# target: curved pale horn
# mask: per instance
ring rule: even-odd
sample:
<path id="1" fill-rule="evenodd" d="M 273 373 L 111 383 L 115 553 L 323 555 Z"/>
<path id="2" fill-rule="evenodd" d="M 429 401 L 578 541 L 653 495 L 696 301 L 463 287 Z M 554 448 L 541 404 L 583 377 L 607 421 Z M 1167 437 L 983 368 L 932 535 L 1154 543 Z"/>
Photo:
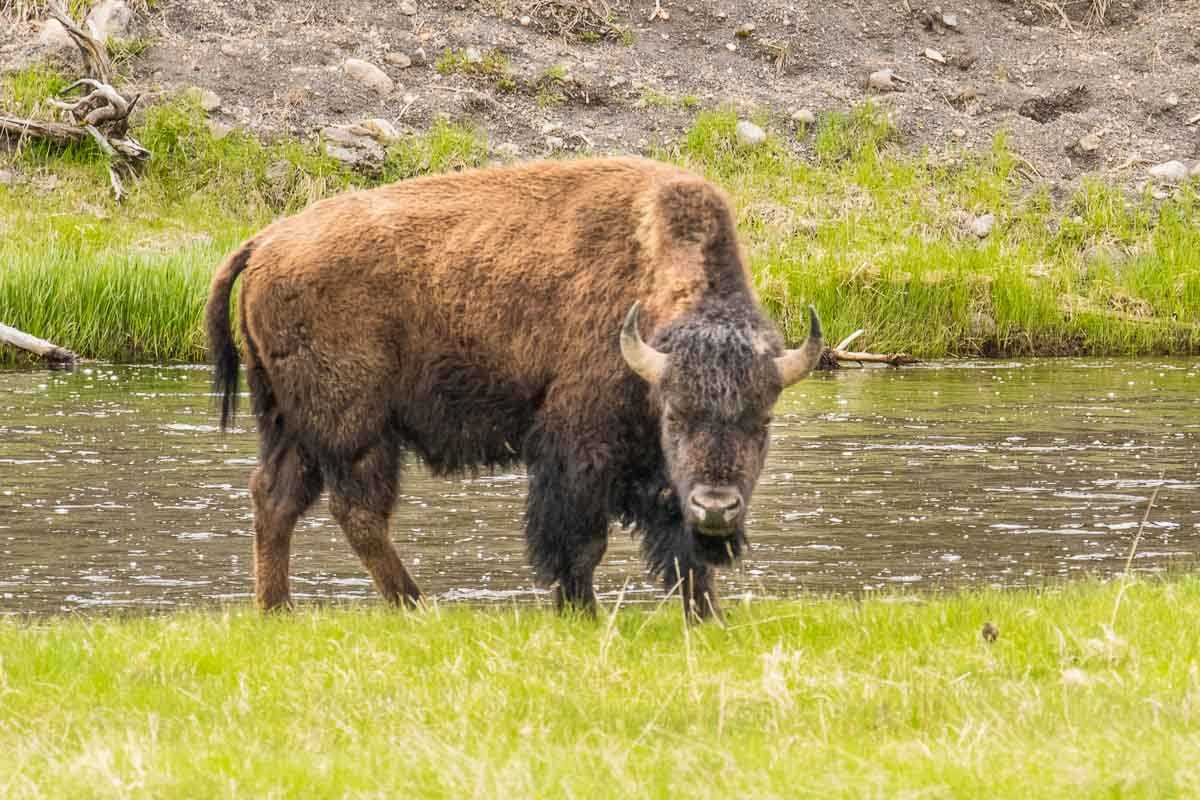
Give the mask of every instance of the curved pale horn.
<path id="1" fill-rule="evenodd" d="M 646 344 L 641 338 L 638 328 L 638 322 L 640 303 L 636 301 L 626 316 L 620 335 L 620 344 L 622 356 L 632 370 L 652 385 L 657 384 L 665 371 L 667 363 L 667 355 Z"/>
<path id="2" fill-rule="evenodd" d="M 824 348 L 820 320 L 815 307 L 809 304 L 810 322 L 810 331 L 805 343 L 799 348 L 786 351 L 774 360 L 784 387 L 790 386 L 804 377 L 816 367 Z"/>

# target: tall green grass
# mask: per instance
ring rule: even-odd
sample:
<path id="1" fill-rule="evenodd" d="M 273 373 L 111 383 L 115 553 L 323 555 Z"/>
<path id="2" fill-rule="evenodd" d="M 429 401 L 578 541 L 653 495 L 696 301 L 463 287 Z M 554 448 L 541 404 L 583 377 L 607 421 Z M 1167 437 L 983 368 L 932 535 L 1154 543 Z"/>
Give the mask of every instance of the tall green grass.
<path id="1" fill-rule="evenodd" d="M 264 619 L 245 607 L 132 618 L 86 617 L 24 623 L 0 621 L 0 795 L 9 798 L 269 797 L 574 798 L 645 797 L 986 798 L 1194 798 L 1200 789 L 1200 579 L 1132 582 L 1118 605 L 1119 586 L 1085 581 L 1039 591 L 977 591 L 941 597 L 894 596 L 732 604 L 728 627 L 684 628 L 676 604 L 601 614 L 598 622 L 558 617 L 545 608 L 444 608 L 402 615 L 376 607 L 314 610 Z M 989 645 L 979 634 L 985 620 L 999 627 L 999 639 Z"/>
<path id="2" fill-rule="evenodd" d="M 1163 203 L 1146 196 L 1130 197 L 1117 187 L 1087 179 L 1062 210 L 1017 174 L 1019 163 L 1001 134 L 984 155 L 963 154 L 952 160 L 904 156 L 891 145 L 897 136 L 881 113 L 866 105 L 847 115 L 827 115 L 814 132 L 812 160 L 795 159 L 778 138 L 752 149 L 739 144 L 733 132 L 738 118 L 731 112 L 704 112 L 680 146 L 658 154 L 711 176 L 732 194 L 763 302 L 782 320 L 792 339 L 802 338 L 807 327 L 802 308 L 815 301 L 832 331 L 840 336 L 862 326 L 868 334 L 855 345 L 883 351 L 905 350 L 927 357 L 984 354 L 1128 354 L 1200 352 L 1200 202 L 1194 182 Z M 990 236 L 981 240 L 968 230 L 970 220 L 987 212 L 997 219 Z"/>
<path id="3" fill-rule="evenodd" d="M 778 136 L 753 149 L 738 144 L 733 111 L 702 111 L 682 143 L 655 155 L 703 172 L 731 192 L 761 299 L 792 340 L 803 338 L 805 304 L 816 302 L 833 337 L 866 328 L 856 346 L 933 358 L 959 355 L 1196 353 L 1200 351 L 1200 203 L 1195 182 L 1163 202 L 1090 179 L 1060 207 L 1021 174 L 1021 162 L 999 135 L 988 152 L 945 157 L 906 155 L 896 147 L 897 133 L 880 111 L 867 104 L 846 115 L 827 114 L 809 135 L 810 157 L 801 158 Z M 308 141 L 262 142 L 244 133 L 213 136 L 194 98 L 183 97 L 145 110 L 134 132 L 154 154 L 121 206 L 109 197 L 107 162 L 90 141 L 66 149 L 26 143 L 12 159 L 22 173 L 57 176 L 58 188 L 0 187 L 0 320 L 91 357 L 114 359 L 202 359 L 199 314 L 209 272 L 238 240 L 278 217 L 346 189 L 483 164 L 489 153 L 479 132 L 439 120 L 428 132 L 392 143 L 381 168 L 373 177 L 351 172 Z M 6 102 L 35 107 L 60 84 L 55 74 L 26 69 L 5 82 Z M 967 230 L 971 219 L 986 212 L 997 218 L 991 234 L 981 241 Z"/>

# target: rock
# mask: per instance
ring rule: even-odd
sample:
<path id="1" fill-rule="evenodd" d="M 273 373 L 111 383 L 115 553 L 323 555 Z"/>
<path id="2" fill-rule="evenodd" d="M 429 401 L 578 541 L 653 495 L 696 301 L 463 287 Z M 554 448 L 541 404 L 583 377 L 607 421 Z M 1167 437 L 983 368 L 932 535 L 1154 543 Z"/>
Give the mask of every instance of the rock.
<path id="1" fill-rule="evenodd" d="M 0 169 L 0 185 L 11 186 L 16 185 L 18 181 L 16 173 L 10 170 L 4 169 Z"/>
<path id="2" fill-rule="evenodd" d="M 215 92 L 209 89 L 197 89 L 197 99 L 202 110 L 206 112 L 212 112 L 218 110 L 221 106 L 222 101 L 219 95 Z"/>
<path id="3" fill-rule="evenodd" d="M 412 62 L 413 64 L 422 66 L 428 64 L 428 59 L 424 48 L 418 47 L 412 54 Z"/>
<path id="4" fill-rule="evenodd" d="M 59 182 L 58 176 L 54 174 L 47 174 L 34 177 L 31 183 L 40 193 L 49 193 L 54 191 L 58 188 Z"/>
<path id="5" fill-rule="evenodd" d="M 371 118 L 360 123 L 361 127 L 368 131 L 371 136 L 377 141 L 384 143 L 399 139 L 400 135 L 392 123 L 385 119 L 379 118 Z"/>
<path id="6" fill-rule="evenodd" d="M 398 10 L 401 14 L 408 16 L 414 16 L 417 12 L 417 5 L 409 0 L 403 0 L 399 3 Z"/>
<path id="7" fill-rule="evenodd" d="M 238 57 L 242 54 L 243 49 L 230 41 L 221 45 L 219 49 L 222 54 L 227 57 L 234 58 Z"/>
<path id="8" fill-rule="evenodd" d="M 867 83 L 868 87 L 877 91 L 893 91 L 898 89 L 893 70 L 889 68 L 885 68 L 871 73 L 868 77 Z"/>
<path id="9" fill-rule="evenodd" d="M 526 27 L 530 26 L 532 22 L 531 16 L 526 15 L 522 15 L 518 21 L 521 26 Z"/>
<path id="10" fill-rule="evenodd" d="M 969 227 L 972 234 L 981 239 L 987 238 L 990 234 L 995 224 L 995 216 L 990 213 L 986 213 L 972 220 Z"/>
<path id="11" fill-rule="evenodd" d="M 957 29 L 959 24 L 957 15 L 950 13 L 944 13 L 941 18 L 941 22 L 946 28 L 953 29 Z"/>
<path id="12" fill-rule="evenodd" d="M 547 136 L 545 139 L 545 143 L 548 149 L 552 151 L 562 150 L 565 146 L 565 139 L 558 136 Z"/>
<path id="13" fill-rule="evenodd" d="M 1096 134 L 1087 134 L 1079 138 L 1075 144 L 1074 149 L 1081 154 L 1089 154 L 1094 153 L 1100 149 L 1102 145 L 1100 137 Z"/>
<path id="14" fill-rule="evenodd" d="M 923 54 L 925 58 L 936 63 L 943 64 L 947 63 L 946 58 L 938 50 L 931 48 L 926 48 Z"/>
<path id="15" fill-rule="evenodd" d="M 739 120 L 735 128 L 735 133 L 736 137 L 741 144 L 752 147 L 760 145 L 766 140 L 767 136 L 766 132 L 759 126 L 746 120 Z"/>
<path id="16" fill-rule="evenodd" d="M 967 134 L 966 129 L 960 127 L 956 127 L 951 130 L 951 134 L 956 138 L 960 139 L 964 138 Z"/>
<path id="17" fill-rule="evenodd" d="M 1190 171 L 1190 177 L 1200 178 L 1200 161 L 1197 161 L 1193 166 Z"/>
<path id="18" fill-rule="evenodd" d="M 816 123 L 816 115 L 811 109 L 805 108 L 801 108 L 792 112 L 790 116 L 791 120 L 795 123 L 810 126 Z"/>
<path id="19" fill-rule="evenodd" d="M 469 64 L 480 64 L 483 60 L 483 54 L 477 47 L 470 46 L 465 49 L 464 54 L 465 61 Z"/>
<path id="20" fill-rule="evenodd" d="M 386 95 L 391 93 L 395 86 L 394 81 L 375 65 L 363 60 L 351 58 L 346 60 L 343 65 L 343 70 L 351 77 L 357 80 L 369 88 L 381 94 Z"/>
<path id="21" fill-rule="evenodd" d="M 551 121 L 552 122 L 547 122 L 542 125 L 540 131 L 543 136 L 551 134 L 562 130 L 562 123 Z"/>
<path id="22" fill-rule="evenodd" d="M 97 40 L 104 44 L 109 38 L 124 38 L 128 33 L 130 24 L 132 20 L 132 11 L 124 0 L 103 0 L 93 7 L 85 19 L 85 26 Z"/>
<path id="23" fill-rule="evenodd" d="M 374 139 L 371 130 L 359 125 L 338 125 L 324 128 L 321 132 L 323 139 L 325 152 L 331 157 L 349 166 L 367 171 L 374 171 L 382 164 L 385 154 L 383 148 Z"/>
<path id="24" fill-rule="evenodd" d="M 731 52 L 736 51 L 737 47 L 736 43 L 730 42 L 725 44 L 725 48 Z"/>
<path id="25" fill-rule="evenodd" d="M 39 44 L 43 51 L 51 55 L 68 55 L 76 52 L 76 46 L 64 26 L 57 19 L 50 19 L 42 27 L 39 37 Z"/>
<path id="26" fill-rule="evenodd" d="M 744 22 L 739 24 L 735 30 L 735 35 L 744 38 L 751 36 L 755 32 L 756 28 L 755 24 L 751 22 Z"/>
<path id="27" fill-rule="evenodd" d="M 514 159 L 519 157 L 521 153 L 520 146 L 512 142 L 506 142 L 497 146 L 494 151 L 498 155 L 508 159 Z"/>
<path id="28" fill-rule="evenodd" d="M 1177 93 L 1173 92 L 1170 92 L 1160 99 L 1160 106 L 1163 111 L 1167 111 L 1175 108 L 1180 104 L 1180 99 Z"/>
<path id="29" fill-rule="evenodd" d="M 384 57 L 384 61 L 390 65 L 403 69 L 410 67 L 413 62 L 412 58 L 405 53 L 395 52 L 389 52 Z"/>
<path id="30" fill-rule="evenodd" d="M 1160 181 L 1173 184 L 1185 181 L 1189 176 L 1189 169 L 1181 162 L 1177 160 L 1172 160 L 1151 167 L 1147 170 L 1150 176 Z"/>
<path id="31" fill-rule="evenodd" d="M 227 124 L 214 120 L 210 120 L 207 125 L 209 131 L 214 140 L 219 140 L 223 139 L 233 131 L 233 127 Z"/>

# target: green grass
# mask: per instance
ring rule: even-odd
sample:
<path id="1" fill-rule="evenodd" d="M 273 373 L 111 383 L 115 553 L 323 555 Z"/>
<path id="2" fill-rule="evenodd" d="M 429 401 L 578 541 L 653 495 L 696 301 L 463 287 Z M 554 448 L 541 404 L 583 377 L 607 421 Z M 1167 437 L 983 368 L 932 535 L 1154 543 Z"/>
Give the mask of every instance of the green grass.
<path id="1" fill-rule="evenodd" d="M 694 797 L 1166 798 L 1195 796 L 1200 789 L 1200 578 L 1130 583 L 1113 623 L 1119 583 L 1084 582 L 1040 591 L 979 591 L 940 597 L 812 598 L 732 606 L 729 627 L 684 628 L 675 605 L 602 613 L 598 622 L 557 617 L 544 608 L 443 608 L 397 615 L 375 607 L 311 610 L 265 620 L 246 608 L 130 618 L 82 618 L 0 625 L 0 794 L 6 797 Z M 979 637 L 984 621 L 995 622 L 1001 634 L 993 645 Z"/>
<path id="2" fill-rule="evenodd" d="M 731 194 L 761 300 L 793 341 L 803 338 L 805 304 L 816 302 L 832 339 L 866 328 L 856 346 L 877 351 L 905 350 L 923 358 L 986 354 L 1192 354 L 1200 352 L 1200 201 L 1195 181 L 1164 202 L 1091 179 L 1059 204 L 1025 174 L 1023 164 L 999 135 L 988 152 L 947 157 L 902 152 L 896 132 L 880 111 L 866 105 L 848 114 L 824 113 L 811 135 L 792 143 L 773 135 L 762 146 L 750 150 L 737 143 L 733 111 L 702 111 L 681 143 L 655 154 L 706 174 Z M 203 360 L 199 321 L 210 271 L 236 242 L 283 214 L 345 189 L 484 164 L 489 154 L 481 132 L 443 121 L 391 145 L 381 171 L 370 177 L 351 172 L 310 143 L 285 140 L 267 144 L 239 131 L 216 139 L 195 99 L 187 96 L 140 111 L 133 133 L 155 154 L 138 178 L 126 178 L 129 197 L 119 206 L 110 197 L 106 160 L 89 140 L 66 149 L 28 142 L 4 160 L 32 181 L 16 187 L 0 186 L 0 320 L 93 358 Z M 34 109 L 66 82 L 54 71 L 26 70 L 5 76 L 0 93 L 7 108 Z M 992 212 L 997 220 L 990 237 L 980 240 L 967 230 L 971 218 Z M 565 73 L 548 71 L 538 82 L 553 103 Z M 38 178 L 52 175 L 59 183 L 51 192 L 39 187 Z M 651 92 L 646 104 L 668 101 Z"/>
<path id="3" fill-rule="evenodd" d="M 1087 179 L 1063 209 L 1053 209 L 1047 195 L 1020 176 L 1021 163 L 999 135 L 989 152 L 952 160 L 903 155 L 894 145 L 897 135 L 882 114 L 866 105 L 848 115 L 826 114 L 816 128 L 811 159 L 796 159 L 778 138 L 752 150 L 740 145 L 733 134 L 737 118 L 732 112 L 702 112 L 683 143 L 658 155 L 698 170 L 727 188 L 739 210 L 739 222 L 762 299 L 795 341 L 804 337 L 804 304 L 815 302 L 835 336 L 863 327 L 868 334 L 855 345 L 879 351 L 905 350 L 923 357 L 984 354 L 1127 354 L 1200 352 L 1200 199 L 1195 181 L 1162 203 L 1146 196 L 1131 197 L 1117 187 Z M 997 220 L 991 235 L 981 241 L 967 230 L 971 218 L 992 212 Z"/>

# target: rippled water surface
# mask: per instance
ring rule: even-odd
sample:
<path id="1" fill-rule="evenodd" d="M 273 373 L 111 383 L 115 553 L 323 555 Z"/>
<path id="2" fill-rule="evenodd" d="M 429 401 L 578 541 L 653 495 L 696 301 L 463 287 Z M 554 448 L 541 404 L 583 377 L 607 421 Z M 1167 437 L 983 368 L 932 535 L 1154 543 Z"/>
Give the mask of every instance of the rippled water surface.
<path id="1" fill-rule="evenodd" d="M 1200 548 L 1200 363 L 1055 360 L 858 370 L 818 375 L 789 390 L 777 409 L 772 455 L 752 505 L 750 556 L 739 569 L 722 573 L 723 591 L 785 594 L 799 590 L 857 591 L 895 586 L 1023 585 L 1088 572 L 1106 574 L 1121 570 L 1154 486 L 1164 478 L 1134 562 L 1139 570 L 1163 570 L 1173 563 L 1190 566 Z M 0 613 L 47 612 L 105 606 L 173 606 L 249 598 L 252 520 L 246 483 L 255 459 L 255 436 L 247 429 L 222 437 L 215 429 L 205 367 L 99 367 L 69 373 L 0 372 Z M 500 474 L 470 479 L 434 479 L 414 465 L 406 474 L 391 531 L 423 590 L 448 600 L 536 597 L 521 542 L 524 475 Z M 300 525 L 293 546 L 293 594 L 298 598 L 365 598 L 375 592 L 321 501 Z M 616 527 L 598 577 L 599 589 L 612 593 L 628 581 L 627 597 L 648 599 L 656 590 L 644 577 L 635 541 Z"/>

